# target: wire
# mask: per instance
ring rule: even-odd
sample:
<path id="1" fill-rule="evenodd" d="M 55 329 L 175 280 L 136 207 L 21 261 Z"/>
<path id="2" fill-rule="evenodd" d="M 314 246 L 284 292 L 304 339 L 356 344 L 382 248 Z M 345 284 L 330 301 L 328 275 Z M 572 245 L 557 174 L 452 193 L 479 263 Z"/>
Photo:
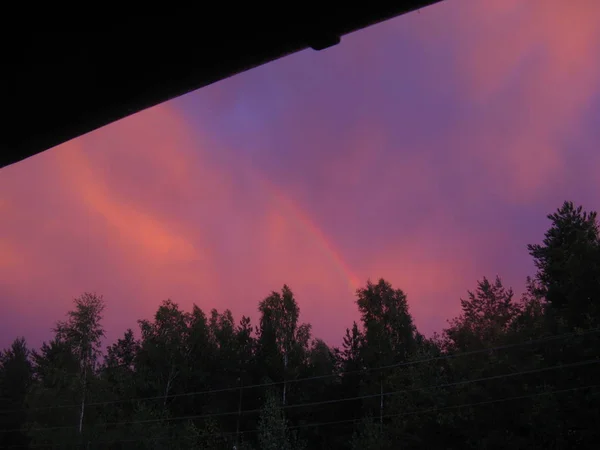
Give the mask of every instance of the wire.
<path id="1" fill-rule="evenodd" d="M 561 364 L 555 366 L 486 377 L 477 379 L 444 384 L 439 384 L 410 389 L 358 396 L 346 398 L 313 402 L 309 402 L 283 406 L 281 408 L 286 410 L 291 408 L 310 407 L 339 403 L 347 401 L 363 400 L 370 398 L 376 398 L 382 395 L 388 396 L 425 390 L 434 389 L 464 385 L 480 382 L 544 372 L 548 371 L 587 365 L 596 363 L 600 363 L 600 359 L 593 359 L 567 364 Z M 91 427 L 106 427 L 154 423 L 163 421 L 168 422 L 186 420 L 194 420 L 218 417 L 243 415 L 260 413 L 262 409 L 247 410 L 197 415 L 179 416 L 168 418 L 151 419 L 116 422 L 109 422 L 91 425 Z M 59 430 L 72 429 L 72 426 L 59 426 L 55 427 L 43 427 L 29 429 L 32 431 L 54 431 Z M 15 431 L 19 429 L 5 430 L 4 432 Z"/>
<path id="2" fill-rule="evenodd" d="M 430 408 L 411 411 L 405 413 L 384 415 L 380 417 L 387 418 L 394 418 L 430 412 L 443 411 L 468 407 L 479 406 L 517 400 L 522 400 L 545 395 L 551 395 L 569 392 L 591 388 L 600 387 L 600 384 L 557 390 L 526 395 L 509 397 L 505 398 L 478 402 L 447 406 L 447 407 Z M 343 423 L 354 423 L 359 422 L 364 419 L 352 419 L 300 425 L 288 427 L 288 429 L 303 428 L 316 426 L 342 424 Z M 255 430 L 249 430 L 243 432 L 255 432 Z"/>
<path id="3" fill-rule="evenodd" d="M 244 390 L 251 389 L 303 382 L 317 380 L 340 377 L 349 375 L 409 366 L 424 363 L 444 360 L 489 352 L 493 351 L 504 350 L 553 341 L 575 336 L 583 336 L 600 332 L 600 328 L 596 328 L 585 331 L 566 333 L 514 344 L 510 344 L 465 352 L 403 362 L 384 366 L 354 370 L 330 374 L 298 378 L 289 380 L 247 385 L 241 385 L 232 387 L 158 396 L 136 397 L 125 399 L 88 403 L 86 407 L 103 406 L 136 401 L 159 400 L 163 400 L 169 398 L 176 398 Z M 29 408 L 28 411 L 39 411 L 66 408 L 79 408 L 80 404 L 69 404 L 67 405 L 58 405 L 43 407 Z M 0 410 L 0 414 L 20 412 L 23 408 L 10 410 Z"/>
<path id="4" fill-rule="evenodd" d="M 596 363 L 600 363 L 600 359 L 588 360 L 575 363 L 560 365 L 538 369 L 491 376 L 471 380 L 467 380 L 456 382 L 402 390 L 371 394 L 349 398 L 331 400 L 291 405 L 281 407 L 284 409 L 300 407 L 319 406 L 319 405 L 339 403 L 346 401 L 360 400 L 372 398 L 377 398 L 382 396 L 389 396 L 421 391 L 431 389 L 452 387 L 474 383 L 512 377 L 537 373 L 553 370 L 583 366 Z"/>
<path id="5" fill-rule="evenodd" d="M 553 395 L 600 387 L 600 384 L 590 385 L 537 393 L 526 395 L 509 397 L 485 401 L 446 406 L 442 407 L 419 409 L 403 413 L 383 415 L 382 417 L 386 419 L 395 418 L 419 414 L 450 410 L 471 407 L 481 406 L 519 400 L 523 400 L 548 395 Z M 291 430 L 321 426 L 337 425 L 361 422 L 364 418 L 358 419 L 349 419 L 336 421 L 320 422 L 286 427 Z M 163 438 L 115 440 L 96 441 L 97 444 L 110 443 L 110 444 L 140 442 L 147 441 L 158 441 L 168 439 L 173 439 L 170 437 Z M 252 430 L 244 430 L 237 432 L 228 432 L 210 433 L 203 436 L 221 436 L 243 434 L 255 433 L 259 430 L 256 429 Z M 25 447 L 29 448 L 52 447 L 60 446 L 65 444 L 45 444 L 41 445 L 14 445 L 3 448 L 21 448 Z"/>

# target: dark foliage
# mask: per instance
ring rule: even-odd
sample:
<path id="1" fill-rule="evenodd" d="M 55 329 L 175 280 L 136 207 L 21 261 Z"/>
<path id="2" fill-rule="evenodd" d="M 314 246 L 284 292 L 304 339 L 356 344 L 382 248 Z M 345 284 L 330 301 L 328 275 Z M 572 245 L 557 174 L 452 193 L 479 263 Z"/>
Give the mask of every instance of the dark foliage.
<path id="1" fill-rule="evenodd" d="M 551 223 L 542 243 L 527 247 L 538 269 L 520 299 L 498 278 L 484 278 L 460 302 L 461 312 L 440 335 L 426 337 L 417 331 L 410 313 L 407 295 L 384 280 L 369 282 L 356 293 L 360 320 L 347 329 L 341 348 L 332 348 L 320 339 L 313 338 L 310 325 L 300 322 L 300 307 L 288 285 L 259 302 L 257 327 L 245 316 L 237 323 L 230 311 L 204 313 L 197 305 L 188 313 L 169 299 L 160 305 L 153 319 L 140 321 L 138 333 L 131 330 L 101 352 L 103 298 L 87 293 L 75 300 L 73 310 L 55 327 L 53 339 L 34 352 L 21 337 L 0 354 L 0 446 L 14 448 L 131 449 L 445 449 L 551 449 L 596 448 L 600 408 L 597 385 L 600 378 L 600 236 L 596 215 L 567 202 L 549 218 Z"/>

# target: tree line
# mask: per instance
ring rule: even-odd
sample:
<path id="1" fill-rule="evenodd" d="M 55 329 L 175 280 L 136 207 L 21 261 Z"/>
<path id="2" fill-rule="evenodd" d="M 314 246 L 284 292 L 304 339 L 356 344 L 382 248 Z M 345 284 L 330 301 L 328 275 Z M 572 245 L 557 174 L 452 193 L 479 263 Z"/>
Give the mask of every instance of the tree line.
<path id="1" fill-rule="evenodd" d="M 460 303 L 461 311 L 441 333 L 426 337 L 416 329 L 405 293 L 384 280 L 368 282 L 355 293 L 360 319 L 346 330 L 341 347 L 333 347 L 312 335 L 310 324 L 302 323 L 297 300 L 288 285 L 266 297 L 258 304 L 259 318 L 255 326 L 247 316 L 236 321 L 230 311 L 205 313 L 198 305 L 185 312 L 172 300 L 162 302 L 152 320 L 139 320 L 137 334 L 130 328 L 114 343 L 103 349 L 104 330 L 101 322 L 105 305 L 102 296 L 86 293 L 74 300 L 73 309 L 53 328 L 53 339 L 32 350 L 21 337 L 0 354 L 0 446 L 4 448 L 131 449 L 222 449 L 289 450 L 312 449 L 497 449 L 504 448 L 553 449 L 592 448 L 597 440 L 600 406 L 597 393 L 600 382 L 600 236 L 597 215 L 567 201 L 547 219 L 551 221 L 542 243 L 527 246 L 537 272 L 527 280 L 525 293 L 518 298 L 499 278 L 483 278 Z"/>

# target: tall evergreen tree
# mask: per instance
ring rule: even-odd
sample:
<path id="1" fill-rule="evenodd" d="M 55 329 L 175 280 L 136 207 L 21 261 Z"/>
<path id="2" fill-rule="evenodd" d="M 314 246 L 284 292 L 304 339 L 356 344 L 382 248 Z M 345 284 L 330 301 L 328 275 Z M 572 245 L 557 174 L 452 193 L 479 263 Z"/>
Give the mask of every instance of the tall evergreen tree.
<path id="1" fill-rule="evenodd" d="M 24 338 L 17 338 L 8 349 L 0 352 L 0 403 L 3 411 L 0 411 L 0 430 L 14 430 L 0 434 L 0 446 L 26 446 L 28 442 L 27 435 L 22 431 L 27 419 L 27 411 L 26 406 L 27 394 L 33 381 L 33 369 L 30 358 L 30 351 Z"/>
<path id="2" fill-rule="evenodd" d="M 501 342 L 505 337 L 519 310 L 518 305 L 514 299 L 512 288 L 506 289 L 498 275 L 492 284 L 485 276 L 478 284 L 475 292 L 468 292 L 468 299 L 460 299 L 462 314 L 450 322 L 451 326 L 445 330 L 447 345 L 458 351 L 465 351 L 494 346 Z"/>
<path id="3" fill-rule="evenodd" d="M 538 270 L 536 276 L 541 292 L 551 308 L 552 315 L 562 324 L 559 328 L 587 327 L 600 325 L 600 252 L 600 232 L 596 211 L 588 212 L 581 206 L 574 207 L 573 202 L 566 202 L 555 213 L 548 215 L 551 225 L 546 233 L 542 244 L 529 245 L 528 249 Z"/>
<path id="4" fill-rule="evenodd" d="M 32 359 L 34 375 L 34 382 L 31 387 L 28 397 L 29 410 L 27 428 L 32 446 L 55 445 L 66 445 L 80 442 L 78 427 L 80 415 L 81 401 L 81 364 L 71 345 L 55 337 L 50 343 L 43 343 L 39 351 L 32 351 Z"/>

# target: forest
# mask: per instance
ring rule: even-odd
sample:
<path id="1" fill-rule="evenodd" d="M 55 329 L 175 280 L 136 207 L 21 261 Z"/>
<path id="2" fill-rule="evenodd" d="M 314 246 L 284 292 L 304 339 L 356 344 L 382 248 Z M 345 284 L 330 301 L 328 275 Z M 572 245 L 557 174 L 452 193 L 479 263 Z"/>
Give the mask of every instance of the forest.
<path id="1" fill-rule="evenodd" d="M 339 349 L 313 336 L 310 324 L 301 322 L 299 303 L 287 284 L 259 301 L 256 324 L 247 317 L 235 319 L 230 311 L 183 310 L 172 300 L 162 302 L 151 320 L 140 320 L 135 328 L 126 330 L 117 341 L 106 346 L 102 319 L 106 305 L 101 295 L 86 292 L 74 300 L 71 310 L 54 326 L 51 339 L 33 350 L 21 336 L 0 353 L 0 448 L 275 450 L 347 449 L 545 449 L 597 448 L 600 403 L 597 396 L 600 380 L 600 236 L 597 215 L 567 201 L 548 217 L 548 228 L 539 243 L 526 246 L 536 269 L 526 280 L 525 294 L 518 296 L 497 277 L 480 279 L 460 302 L 460 315 L 448 320 L 447 328 L 428 337 L 419 332 L 412 319 L 406 293 L 384 280 L 370 281 L 356 291 L 357 322 L 349 324 Z"/>

